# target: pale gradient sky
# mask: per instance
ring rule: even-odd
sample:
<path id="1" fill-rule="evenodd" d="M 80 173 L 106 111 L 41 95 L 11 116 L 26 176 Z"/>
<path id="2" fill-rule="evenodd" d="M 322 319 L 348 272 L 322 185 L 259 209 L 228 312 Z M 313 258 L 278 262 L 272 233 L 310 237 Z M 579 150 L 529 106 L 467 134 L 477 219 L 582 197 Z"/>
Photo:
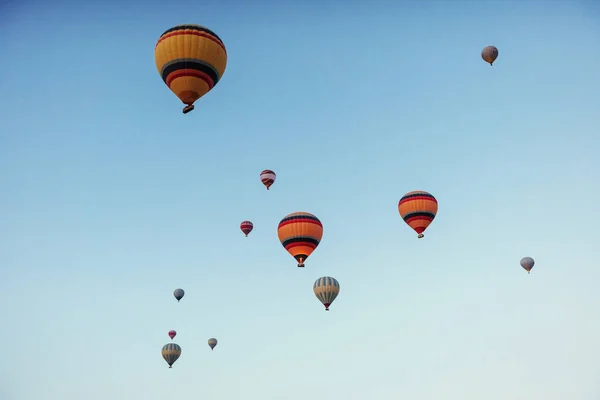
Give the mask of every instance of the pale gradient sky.
<path id="1" fill-rule="evenodd" d="M 3 361 L 0 365 L 0 400 L 162 400 L 166 399 L 289 400 L 324 398 L 367 400 L 600 400 L 599 266 L 597 260 L 600 183 L 600 6 L 593 1 L 397 2 L 305 1 L 281 5 L 276 2 L 195 1 L 149 2 L 50 2 L 25 0 L 0 4 L 0 249 Z M 199 23 L 217 32 L 227 46 L 229 61 L 223 80 L 186 115 L 181 114 L 182 103 L 165 87 L 155 68 L 152 51 L 160 33 L 178 23 Z M 276 239 L 278 220 L 292 211 L 312 211 L 325 225 L 322 243 L 301 270 Z M 440 203 L 439 214 L 421 241 L 397 214 L 397 202 L 404 193 L 418 188 L 433 193 Z M 335 276 L 342 291 L 327 314 L 312 292 L 312 282 L 322 275 Z M 173 328 L 184 353 L 170 371 L 159 353 Z M 500 55 L 493 68 L 481 61 L 480 50 L 487 44 L 497 45 Z M 265 167 L 276 171 L 279 179 L 268 193 L 257 178 Z M 532 256 L 537 262 L 530 276 L 518 265 L 522 256 Z M 243 219 L 252 219 L 256 227 L 247 239 L 238 229 Z M 179 305 L 171 295 L 177 286 L 187 290 Z M 205 342 L 212 336 L 220 340 L 213 353 Z"/>

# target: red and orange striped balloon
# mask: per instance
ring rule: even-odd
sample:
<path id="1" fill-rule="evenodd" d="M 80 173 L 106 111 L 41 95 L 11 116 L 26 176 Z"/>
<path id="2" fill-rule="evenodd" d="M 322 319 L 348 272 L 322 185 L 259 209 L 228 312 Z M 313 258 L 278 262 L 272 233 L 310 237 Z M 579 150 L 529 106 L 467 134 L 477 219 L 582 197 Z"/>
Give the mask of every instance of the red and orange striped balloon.
<path id="1" fill-rule="evenodd" d="M 183 110 L 184 115 L 194 109 L 194 103 L 213 89 L 216 84 L 220 81 L 225 71 L 227 62 L 227 54 L 225 46 L 216 33 L 202 26 L 193 24 L 182 24 L 166 30 L 159 38 L 155 47 L 155 59 L 156 67 L 161 77 L 170 90 L 186 105 Z"/>
<path id="2" fill-rule="evenodd" d="M 423 238 L 423 233 L 428 227 L 434 219 L 438 210 L 438 202 L 432 194 L 424 191 L 413 191 L 404 195 L 400 200 L 398 204 L 398 211 L 405 222 L 414 230 L 418 233 L 418 238 Z"/>
<path id="3" fill-rule="evenodd" d="M 281 243 L 284 247 L 298 262 L 298 267 L 304 267 L 304 262 L 318 246 L 322 238 L 323 232 L 323 227 L 321 222 L 315 215 L 305 212 L 295 212 L 284 217 L 279 224 L 278 229 L 278 236 Z"/>

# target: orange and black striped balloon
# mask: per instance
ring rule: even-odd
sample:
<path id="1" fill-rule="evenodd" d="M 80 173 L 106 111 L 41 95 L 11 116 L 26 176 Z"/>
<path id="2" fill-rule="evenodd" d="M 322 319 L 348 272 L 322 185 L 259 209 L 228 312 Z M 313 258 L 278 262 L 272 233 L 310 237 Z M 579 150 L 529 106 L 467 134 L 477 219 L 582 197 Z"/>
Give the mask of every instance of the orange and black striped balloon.
<path id="1" fill-rule="evenodd" d="M 184 114 L 192 110 L 194 102 L 210 91 L 220 80 L 225 71 L 227 62 L 227 53 L 224 45 L 220 38 L 212 31 L 199 25 L 186 24 L 176 26 L 165 31 L 159 38 L 155 48 L 155 61 L 157 69 L 163 80 L 172 92 L 185 104 Z"/>
<path id="2" fill-rule="evenodd" d="M 321 222 L 315 215 L 305 212 L 295 212 L 284 217 L 279 224 L 278 229 L 278 236 L 281 243 L 284 247 L 298 262 L 298 267 L 304 267 L 304 262 L 318 246 L 322 238 L 323 232 L 323 227 Z"/>
<path id="3" fill-rule="evenodd" d="M 398 209 L 401 216 L 406 223 L 414 230 L 418 233 L 418 238 L 422 238 L 424 232 L 434 219 L 438 210 L 438 202 L 432 194 L 424 191 L 413 191 L 404 195 L 400 200 L 398 204 Z"/>

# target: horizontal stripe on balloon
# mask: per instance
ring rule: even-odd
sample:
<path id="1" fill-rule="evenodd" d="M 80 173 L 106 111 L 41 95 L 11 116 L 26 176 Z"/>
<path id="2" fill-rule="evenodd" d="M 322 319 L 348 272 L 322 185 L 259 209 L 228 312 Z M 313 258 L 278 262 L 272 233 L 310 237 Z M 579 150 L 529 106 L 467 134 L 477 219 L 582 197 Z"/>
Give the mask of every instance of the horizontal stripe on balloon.
<path id="1" fill-rule="evenodd" d="M 186 71 L 186 74 L 191 74 L 195 71 L 199 73 L 198 78 L 205 80 L 210 88 L 217 84 L 220 78 L 218 71 L 212 66 L 201 60 L 190 58 L 181 58 L 170 61 L 163 66 L 161 72 L 161 76 L 164 82 L 168 85 L 175 78 L 169 75 L 175 74 L 180 71 Z"/>
<path id="2" fill-rule="evenodd" d="M 300 246 L 304 246 L 315 249 L 319 245 L 319 240 L 315 238 L 309 237 L 291 237 L 282 241 L 282 245 L 288 250 L 293 247 Z"/>
<path id="3" fill-rule="evenodd" d="M 206 28 L 200 26 L 194 25 L 181 25 L 169 29 L 162 34 L 158 41 L 156 45 L 157 46 L 164 40 L 170 37 L 181 35 L 189 35 L 200 36 L 208 39 L 218 44 L 225 52 L 226 49 L 223 42 L 217 34 Z"/>
<path id="4" fill-rule="evenodd" d="M 403 220 L 408 223 L 415 220 L 421 219 L 426 220 L 430 222 L 436 217 L 433 213 L 425 212 L 413 212 L 415 213 L 410 213 L 403 216 Z"/>
<path id="5" fill-rule="evenodd" d="M 293 223 L 308 223 L 317 225 L 321 227 L 322 227 L 322 222 L 321 224 L 320 220 L 313 216 L 305 215 L 293 215 L 295 216 L 290 216 L 285 218 L 280 221 L 279 227 L 280 227 Z"/>
<path id="6" fill-rule="evenodd" d="M 401 198 L 399 202 L 399 205 L 410 201 L 421 200 L 425 200 L 435 202 L 437 205 L 437 201 L 432 195 L 424 194 L 414 194 L 412 195 L 407 195 Z"/>

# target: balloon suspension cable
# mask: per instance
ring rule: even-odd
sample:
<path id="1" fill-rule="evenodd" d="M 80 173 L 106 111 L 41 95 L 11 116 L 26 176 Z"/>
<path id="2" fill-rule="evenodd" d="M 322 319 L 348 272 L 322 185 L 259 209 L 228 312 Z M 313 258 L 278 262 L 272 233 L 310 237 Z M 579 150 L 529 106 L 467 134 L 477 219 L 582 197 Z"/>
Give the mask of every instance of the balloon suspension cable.
<path id="1" fill-rule="evenodd" d="M 186 114 L 193 110 L 194 110 L 194 106 L 195 105 L 191 104 L 186 106 L 183 108 L 183 113 Z"/>
<path id="2" fill-rule="evenodd" d="M 424 236 L 424 234 L 420 233 L 422 234 L 418 234 L 418 238 L 423 238 Z"/>

